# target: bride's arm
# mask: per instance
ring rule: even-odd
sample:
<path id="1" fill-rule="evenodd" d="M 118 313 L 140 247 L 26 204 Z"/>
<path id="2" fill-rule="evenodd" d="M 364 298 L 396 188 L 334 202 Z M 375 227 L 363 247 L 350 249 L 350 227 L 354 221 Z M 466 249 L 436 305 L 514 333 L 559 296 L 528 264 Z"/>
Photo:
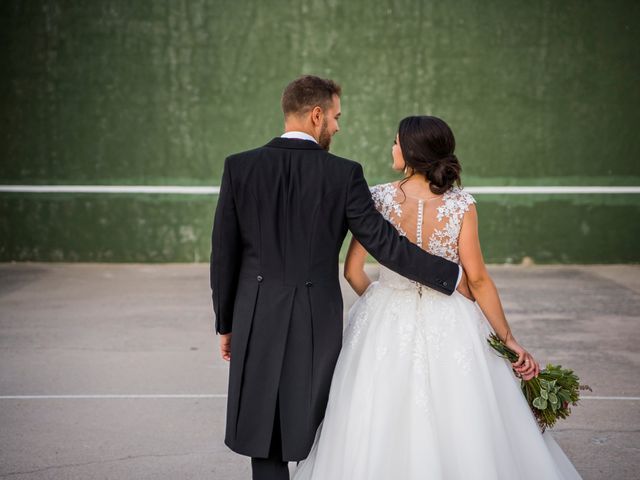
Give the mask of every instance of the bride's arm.
<path id="1" fill-rule="evenodd" d="M 345 262 L 344 269 L 344 276 L 353 289 L 358 295 L 362 295 L 369 285 L 370 285 L 371 281 L 365 272 L 364 267 L 367 255 L 367 252 L 361 244 L 354 237 L 351 241 Z"/>
<path id="2" fill-rule="evenodd" d="M 518 361 L 513 364 L 516 371 L 526 379 L 536 376 L 539 372 L 539 365 L 531 355 L 522 347 L 518 343 L 513 336 L 505 315 L 496 287 L 485 266 L 479 241 L 477 212 L 475 207 L 472 203 L 464 216 L 459 239 L 459 247 L 460 261 L 467 276 L 470 289 L 482 311 L 496 333 L 505 344 L 519 355 Z"/>

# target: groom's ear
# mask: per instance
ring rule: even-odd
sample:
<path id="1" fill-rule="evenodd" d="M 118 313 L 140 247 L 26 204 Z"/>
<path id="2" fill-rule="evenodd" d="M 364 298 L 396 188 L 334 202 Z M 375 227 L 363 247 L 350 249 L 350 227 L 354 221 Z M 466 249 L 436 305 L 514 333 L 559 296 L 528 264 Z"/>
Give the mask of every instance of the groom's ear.
<path id="1" fill-rule="evenodd" d="M 322 125 L 323 118 L 324 114 L 324 112 L 320 106 L 315 106 L 311 111 L 311 120 L 314 125 L 314 126 L 318 126 Z"/>

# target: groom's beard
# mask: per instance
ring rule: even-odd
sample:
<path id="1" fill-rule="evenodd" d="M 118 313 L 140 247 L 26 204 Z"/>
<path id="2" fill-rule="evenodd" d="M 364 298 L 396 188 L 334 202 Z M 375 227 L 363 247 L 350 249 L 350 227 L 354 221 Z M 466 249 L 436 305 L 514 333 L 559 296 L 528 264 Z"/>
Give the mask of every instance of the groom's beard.
<path id="1" fill-rule="evenodd" d="M 324 120 L 321 129 L 319 136 L 318 143 L 320 147 L 328 151 L 331 141 L 331 137 L 332 137 L 329 133 L 328 128 L 328 124 L 326 120 Z"/>

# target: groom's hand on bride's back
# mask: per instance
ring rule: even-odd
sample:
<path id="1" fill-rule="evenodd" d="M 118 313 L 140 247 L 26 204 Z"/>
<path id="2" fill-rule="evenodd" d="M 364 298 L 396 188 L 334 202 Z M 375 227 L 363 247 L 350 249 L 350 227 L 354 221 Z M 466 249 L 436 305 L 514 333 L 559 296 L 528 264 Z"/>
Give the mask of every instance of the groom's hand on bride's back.
<path id="1" fill-rule="evenodd" d="M 457 288 L 458 292 L 470 300 L 475 302 L 475 298 L 472 293 L 468 284 L 468 280 L 464 269 L 462 269 L 462 276 L 459 284 Z"/>

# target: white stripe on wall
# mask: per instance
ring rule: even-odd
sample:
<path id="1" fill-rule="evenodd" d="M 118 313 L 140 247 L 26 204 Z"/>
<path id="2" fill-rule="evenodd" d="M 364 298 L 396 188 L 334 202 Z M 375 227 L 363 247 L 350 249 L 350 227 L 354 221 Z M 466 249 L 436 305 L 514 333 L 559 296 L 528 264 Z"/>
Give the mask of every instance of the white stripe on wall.
<path id="1" fill-rule="evenodd" d="M 219 194 L 220 187 L 177 186 L 158 186 L 114 185 L 0 185 L 0 192 L 37 193 L 137 193 L 160 194 L 179 194 L 202 195 Z"/>
<path id="2" fill-rule="evenodd" d="M 206 195 L 219 194 L 220 186 L 155 186 L 125 185 L 0 185 L 0 192 L 29 193 L 77 193 L 116 194 L 123 193 L 146 194 L 163 194 Z M 517 194 L 640 194 L 640 186 L 476 186 L 464 187 L 467 192 L 474 194 L 506 194 L 510 195 Z"/>
<path id="3" fill-rule="evenodd" d="M 636 194 L 640 193 L 640 187 L 636 186 L 478 186 L 474 187 L 466 187 L 465 190 L 473 194 Z"/>

